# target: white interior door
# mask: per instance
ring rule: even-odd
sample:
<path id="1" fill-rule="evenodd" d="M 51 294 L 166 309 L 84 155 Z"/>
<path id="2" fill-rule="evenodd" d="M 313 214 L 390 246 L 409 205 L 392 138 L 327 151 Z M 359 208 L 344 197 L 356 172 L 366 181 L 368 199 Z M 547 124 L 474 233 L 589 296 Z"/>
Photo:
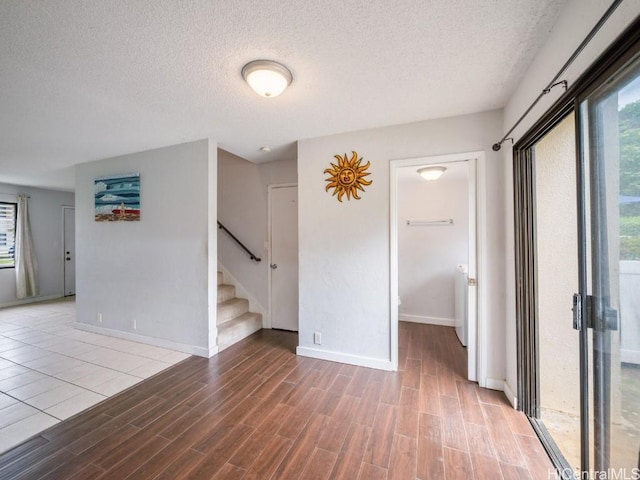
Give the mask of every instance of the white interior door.
<path id="1" fill-rule="evenodd" d="M 63 207 L 63 226 L 64 282 L 64 295 L 67 296 L 75 295 L 75 207 Z"/>
<path id="2" fill-rule="evenodd" d="M 298 203 L 297 186 L 271 186 L 269 189 L 270 199 L 270 315 L 272 328 L 294 331 L 298 331 Z"/>

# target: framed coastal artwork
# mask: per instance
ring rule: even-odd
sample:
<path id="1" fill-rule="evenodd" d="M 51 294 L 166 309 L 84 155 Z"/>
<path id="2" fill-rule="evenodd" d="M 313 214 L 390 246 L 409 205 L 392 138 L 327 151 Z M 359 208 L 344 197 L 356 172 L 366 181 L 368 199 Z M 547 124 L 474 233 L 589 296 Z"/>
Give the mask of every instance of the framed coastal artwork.
<path id="1" fill-rule="evenodd" d="M 125 174 L 113 175 L 95 179 L 94 184 L 95 212 L 95 221 L 140 221 L 140 173 Z"/>

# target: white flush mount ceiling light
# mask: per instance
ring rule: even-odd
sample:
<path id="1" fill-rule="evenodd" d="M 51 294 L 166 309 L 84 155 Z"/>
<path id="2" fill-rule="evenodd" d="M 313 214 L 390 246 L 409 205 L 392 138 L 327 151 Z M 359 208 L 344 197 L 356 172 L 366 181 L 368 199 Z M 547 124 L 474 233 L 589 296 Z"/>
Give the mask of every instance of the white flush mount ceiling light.
<path id="1" fill-rule="evenodd" d="M 441 177 L 445 170 L 446 172 L 446 167 L 438 166 L 430 166 L 428 167 L 424 167 L 417 170 L 417 172 L 420 176 L 426 180 L 435 180 Z"/>
<path id="2" fill-rule="evenodd" d="M 260 95 L 266 97 L 274 97 L 280 95 L 291 83 L 293 78 L 291 72 L 283 65 L 273 61 L 267 60 L 256 60 L 246 64 L 242 70 L 242 75 L 245 80 L 254 91 Z"/>

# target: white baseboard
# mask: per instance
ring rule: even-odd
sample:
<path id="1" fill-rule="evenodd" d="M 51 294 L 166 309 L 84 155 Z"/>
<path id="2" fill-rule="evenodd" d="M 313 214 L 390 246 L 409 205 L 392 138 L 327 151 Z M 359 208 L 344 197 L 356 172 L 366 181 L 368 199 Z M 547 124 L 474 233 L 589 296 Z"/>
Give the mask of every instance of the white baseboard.
<path id="1" fill-rule="evenodd" d="M 508 400 L 514 409 L 518 409 L 518 400 L 517 396 L 513 393 L 513 391 L 510 387 L 506 381 L 504 383 L 504 388 L 503 390 Z"/>
<path id="2" fill-rule="evenodd" d="M 640 364 L 640 351 L 636 350 L 620 349 L 620 356 L 621 362 L 625 363 L 636 364 Z"/>
<path id="3" fill-rule="evenodd" d="M 145 344 L 169 349 L 193 355 L 209 358 L 218 353 L 218 347 L 214 346 L 210 348 L 201 347 L 179 343 L 163 339 L 117 330 L 97 326 L 78 322 L 74 322 L 73 325 L 77 329 L 132 341 Z"/>
<path id="4" fill-rule="evenodd" d="M 503 391 L 504 391 L 504 389 L 505 381 L 488 377 L 485 380 L 484 385 L 480 384 L 481 387 L 494 390 Z"/>
<path id="5" fill-rule="evenodd" d="M 446 318 L 432 317 L 404 314 L 398 314 L 398 320 L 401 321 L 417 323 L 453 327 L 455 326 L 455 320 Z"/>
<path id="6" fill-rule="evenodd" d="M 64 298 L 62 294 L 55 294 L 57 295 L 40 296 L 6 302 L 0 303 L 0 308 L 15 306 L 27 304 L 36 303 L 57 299 Z"/>
<path id="7" fill-rule="evenodd" d="M 341 353 L 313 348 L 298 346 L 296 350 L 297 355 L 324 360 L 348 364 L 389 371 L 393 370 L 393 366 L 391 361 Z"/>
<path id="8" fill-rule="evenodd" d="M 507 398 L 510 404 L 515 408 L 517 408 L 518 401 L 516 396 L 511 388 L 505 380 L 496 379 L 487 377 L 484 382 L 484 384 L 480 383 L 481 387 L 494 390 L 503 392 Z"/>

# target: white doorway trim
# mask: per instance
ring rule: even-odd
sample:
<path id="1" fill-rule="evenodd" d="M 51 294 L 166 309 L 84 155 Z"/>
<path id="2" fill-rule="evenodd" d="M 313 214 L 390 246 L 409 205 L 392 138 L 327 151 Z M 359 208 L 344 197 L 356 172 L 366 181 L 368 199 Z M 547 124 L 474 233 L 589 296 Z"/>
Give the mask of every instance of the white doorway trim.
<path id="1" fill-rule="evenodd" d="M 268 195 L 267 202 L 268 217 L 267 220 L 267 232 L 268 236 L 267 245 L 268 259 L 267 257 L 268 277 L 268 313 L 267 317 L 263 323 L 263 328 L 272 329 L 272 270 L 270 266 L 272 263 L 272 247 L 271 243 L 272 221 L 272 191 L 275 189 L 282 188 L 297 187 L 298 183 L 284 183 L 282 184 L 274 184 L 268 185 L 267 190 Z"/>
<path id="2" fill-rule="evenodd" d="M 486 226 L 486 154 L 482 151 L 476 151 L 453 154 L 390 160 L 390 299 L 390 330 L 391 334 L 390 355 L 393 370 L 397 370 L 398 366 L 398 214 L 398 168 L 475 160 L 475 186 L 470 184 L 470 204 L 475 198 L 476 226 L 477 304 L 476 325 L 469 325 L 468 368 L 468 376 L 470 380 L 477 381 L 481 387 L 487 387 L 487 339 L 486 296 L 485 280 L 486 276 L 487 231 Z"/>

